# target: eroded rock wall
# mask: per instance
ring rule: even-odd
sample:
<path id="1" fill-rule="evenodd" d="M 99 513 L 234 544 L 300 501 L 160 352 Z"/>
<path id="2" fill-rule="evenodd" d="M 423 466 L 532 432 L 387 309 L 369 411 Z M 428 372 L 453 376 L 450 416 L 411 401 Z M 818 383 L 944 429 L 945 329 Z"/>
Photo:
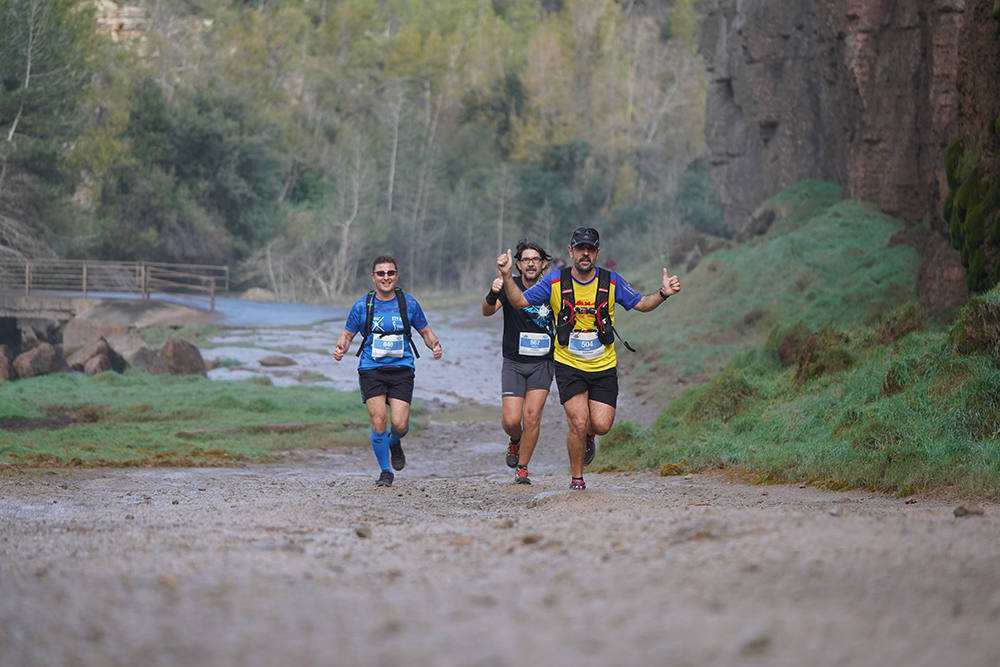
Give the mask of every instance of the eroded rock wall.
<path id="1" fill-rule="evenodd" d="M 911 222 L 928 220 L 943 232 L 939 211 L 944 184 L 942 154 L 956 130 L 958 47 L 966 0 L 940 0 L 902 3 L 891 0 L 717 0 L 709 4 L 700 44 L 709 71 L 708 145 L 729 228 L 736 230 L 765 198 L 804 178 L 819 178 L 844 184 L 846 196 L 872 201 L 883 210 Z"/>
<path id="2" fill-rule="evenodd" d="M 708 71 L 707 140 L 716 183 L 730 229 L 739 231 L 763 200 L 805 177 L 842 183 L 846 196 L 873 202 L 883 210 L 912 224 L 927 223 L 914 241 L 925 257 L 923 277 L 936 284 L 937 293 L 921 292 L 924 303 L 934 309 L 964 300 L 965 286 L 955 284 L 963 272 L 956 254 L 948 245 L 941 205 L 947 189 L 943 157 L 945 148 L 959 133 L 959 118 L 963 108 L 997 108 L 996 90 L 984 102 L 982 82 L 962 89 L 957 85 L 964 67 L 982 70 L 981 49 L 997 48 L 980 29 L 968 25 L 978 13 L 971 8 L 991 6 L 992 0 L 929 0 L 909 2 L 890 0 L 709 0 L 700 43 Z"/>

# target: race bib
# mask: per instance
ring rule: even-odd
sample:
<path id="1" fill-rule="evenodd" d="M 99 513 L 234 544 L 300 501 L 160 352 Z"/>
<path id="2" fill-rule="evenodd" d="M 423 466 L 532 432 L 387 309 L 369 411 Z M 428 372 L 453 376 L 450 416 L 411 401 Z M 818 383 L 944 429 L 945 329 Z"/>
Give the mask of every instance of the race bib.
<path id="1" fill-rule="evenodd" d="M 549 335 L 544 333 L 530 332 L 521 332 L 519 339 L 519 347 L 518 351 L 520 355 L 529 356 L 543 356 L 547 354 L 551 348 L 551 339 Z"/>
<path id="2" fill-rule="evenodd" d="M 598 339 L 598 335 L 596 331 L 585 332 L 581 331 L 573 331 L 570 335 L 568 343 L 568 352 L 575 357 L 586 360 L 592 360 L 602 357 L 605 351 L 603 343 Z"/>
<path id="3" fill-rule="evenodd" d="M 386 334 L 384 335 L 375 333 L 372 339 L 371 353 L 373 359 L 388 358 L 399 358 L 403 357 L 404 351 L 404 336 L 400 334 Z"/>

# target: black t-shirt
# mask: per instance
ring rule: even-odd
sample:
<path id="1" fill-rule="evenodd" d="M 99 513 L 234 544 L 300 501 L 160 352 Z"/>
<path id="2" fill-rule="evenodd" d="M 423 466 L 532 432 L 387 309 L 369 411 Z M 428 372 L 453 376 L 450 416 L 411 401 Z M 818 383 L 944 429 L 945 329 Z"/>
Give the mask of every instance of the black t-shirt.
<path id="1" fill-rule="evenodd" d="M 552 358 L 552 345 L 550 341 L 548 354 L 544 356 L 532 356 L 519 354 L 520 332 L 545 333 L 552 339 L 553 333 L 553 320 L 551 310 L 548 304 L 530 305 L 523 309 L 518 309 L 512 306 L 507 299 L 505 291 L 501 291 L 498 297 L 501 303 L 504 321 L 503 336 L 503 357 L 515 361 L 528 363 Z M 524 286 L 521 276 L 514 276 L 513 280 L 523 292 Z"/>

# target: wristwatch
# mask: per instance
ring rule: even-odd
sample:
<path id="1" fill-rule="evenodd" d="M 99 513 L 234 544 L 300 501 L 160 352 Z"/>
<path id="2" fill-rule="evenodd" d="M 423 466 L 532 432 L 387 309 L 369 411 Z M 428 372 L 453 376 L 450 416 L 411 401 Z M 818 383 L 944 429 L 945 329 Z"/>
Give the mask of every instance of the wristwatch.
<path id="1" fill-rule="evenodd" d="M 668 295 L 663 292 L 662 287 L 658 290 L 658 293 L 662 300 L 667 300 L 668 296 Z"/>

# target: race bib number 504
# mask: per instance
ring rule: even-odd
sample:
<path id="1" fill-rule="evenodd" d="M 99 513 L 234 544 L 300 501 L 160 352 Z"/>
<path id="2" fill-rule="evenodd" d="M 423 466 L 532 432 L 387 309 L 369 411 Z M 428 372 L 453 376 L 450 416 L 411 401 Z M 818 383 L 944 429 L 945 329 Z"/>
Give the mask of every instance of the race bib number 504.
<path id="1" fill-rule="evenodd" d="M 588 332 L 572 331 L 568 343 L 568 350 L 570 354 L 580 359 L 591 360 L 599 358 L 605 353 L 604 346 L 600 341 L 596 331 Z"/>

